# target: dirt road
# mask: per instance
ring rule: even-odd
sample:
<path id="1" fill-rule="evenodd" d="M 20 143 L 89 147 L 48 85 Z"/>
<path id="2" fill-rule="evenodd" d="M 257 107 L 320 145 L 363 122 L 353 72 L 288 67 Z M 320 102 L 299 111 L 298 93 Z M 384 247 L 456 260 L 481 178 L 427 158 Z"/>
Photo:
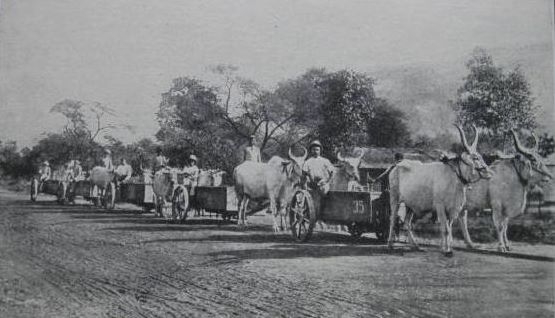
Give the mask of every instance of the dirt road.
<path id="1" fill-rule="evenodd" d="M 457 251 L 454 258 L 445 258 L 433 247 L 424 252 L 414 252 L 401 245 L 391 252 L 368 236 L 355 244 L 346 234 L 318 232 L 308 244 L 293 244 L 288 234 L 275 235 L 271 231 L 270 219 L 266 215 L 250 217 L 251 226 L 245 231 L 238 231 L 235 225 L 215 219 L 192 219 L 181 225 L 171 225 L 154 218 L 152 214 L 137 215 L 131 210 L 118 210 L 107 212 L 86 205 L 58 206 L 48 196 L 35 203 L 29 202 L 27 196 L 0 191 L 0 317 L 245 317 L 250 316 L 305 317 L 553 317 L 553 263 Z"/>

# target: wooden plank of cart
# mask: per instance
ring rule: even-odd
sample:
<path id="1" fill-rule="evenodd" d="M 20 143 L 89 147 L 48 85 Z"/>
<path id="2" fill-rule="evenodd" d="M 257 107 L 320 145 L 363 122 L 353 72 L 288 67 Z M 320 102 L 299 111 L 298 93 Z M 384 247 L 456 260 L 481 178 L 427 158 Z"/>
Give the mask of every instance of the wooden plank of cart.
<path id="1" fill-rule="evenodd" d="M 318 212 L 315 206 L 313 197 L 316 195 L 313 191 L 301 190 L 296 191 L 291 201 L 289 208 L 289 216 L 292 234 L 293 238 L 300 242 L 305 242 L 309 240 L 311 236 L 316 222 L 320 220 L 328 224 L 346 225 L 353 237 L 358 238 L 364 233 L 369 232 L 375 232 L 379 241 L 386 241 L 389 230 L 389 197 L 387 192 L 383 193 L 375 192 L 368 189 L 364 191 L 330 191 L 321 198 L 321 203 Z"/>

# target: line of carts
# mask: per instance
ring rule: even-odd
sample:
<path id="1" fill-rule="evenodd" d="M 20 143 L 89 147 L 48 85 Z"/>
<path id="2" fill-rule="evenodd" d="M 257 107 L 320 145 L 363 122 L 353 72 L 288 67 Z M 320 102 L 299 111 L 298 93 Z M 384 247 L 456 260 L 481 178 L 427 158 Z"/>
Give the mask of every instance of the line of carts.
<path id="1" fill-rule="evenodd" d="M 96 190 L 89 180 L 71 182 L 48 180 L 41 184 L 36 178 L 32 179 L 30 194 L 32 202 L 36 200 L 39 193 L 44 193 L 56 196 L 58 203 L 62 204 L 73 203 L 77 197 L 90 201 L 96 206 L 111 209 L 118 203 L 129 203 L 140 207 L 144 213 L 154 210 L 156 215 L 175 222 L 182 222 L 194 211 L 203 211 L 221 215 L 222 219 L 229 221 L 237 217 L 238 203 L 233 186 L 197 186 L 193 188 L 188 184 L 183 174 L 169 172 L 156 175 L 152 182 L 133 182 L 117 184 L 112 181 L 104 191 Z M 314 198 L 317 194 L 304 190 L 298 190 L 292 198 L 287 210 L 291 233 L 295 241 L 304 242 L 309 240 L 318 221 L 322 221 L 327 224 L 344 225 L 353 237 L 358 238 L 365 233 L 374 232 L 378 240 L 385 241 L 389 233 L 390 213 L 388 192 L 372 191 L 371 187 L 364 187 L 363 191 L 331 191 L 321 198 L 320 209 L 316 209 Z"/>

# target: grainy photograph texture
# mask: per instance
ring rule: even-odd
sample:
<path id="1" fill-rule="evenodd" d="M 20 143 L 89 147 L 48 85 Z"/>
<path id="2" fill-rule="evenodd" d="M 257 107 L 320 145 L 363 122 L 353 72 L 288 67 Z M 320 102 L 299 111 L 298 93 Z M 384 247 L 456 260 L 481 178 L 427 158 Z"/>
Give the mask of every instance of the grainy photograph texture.
<path id="1" fill-rule="evenodd" d="M 366 1 L 218 0 L 0 0 L 0 317 L 554 317 L 555 212 L 554 35 L 554 2 L 550 0 L 370 0 Z"/>

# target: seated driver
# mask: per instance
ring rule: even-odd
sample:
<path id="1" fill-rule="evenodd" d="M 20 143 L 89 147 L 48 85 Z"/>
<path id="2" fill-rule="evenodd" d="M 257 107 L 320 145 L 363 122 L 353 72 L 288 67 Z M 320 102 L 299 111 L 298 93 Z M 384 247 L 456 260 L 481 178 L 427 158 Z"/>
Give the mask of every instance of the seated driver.
<path id="1" fill-rule="evenodd" d="M 323 148 L 321 144 L 317 139 L 309 145 L 309 152 L 311 157 L 305 161 L 302 167 L 304 182 L 303 182 L 314 195 L 314 200 L 316 211 L 319 210 L 321 196 L 326 194 L 330 189 L 330 182 L 334 172 L 335 168 L 329 160 L 321 156 L 321 153 Z"/>
<path id="2" fill-rule="evenodd" d="M 118 183 L 126 183 L 131 179 L 133 171 L 131 165 L 128 164 L 124 158 L 120 158 L 120 163 L 117 167 L 115 171 L 116 175 L 116 179 Z"/>

